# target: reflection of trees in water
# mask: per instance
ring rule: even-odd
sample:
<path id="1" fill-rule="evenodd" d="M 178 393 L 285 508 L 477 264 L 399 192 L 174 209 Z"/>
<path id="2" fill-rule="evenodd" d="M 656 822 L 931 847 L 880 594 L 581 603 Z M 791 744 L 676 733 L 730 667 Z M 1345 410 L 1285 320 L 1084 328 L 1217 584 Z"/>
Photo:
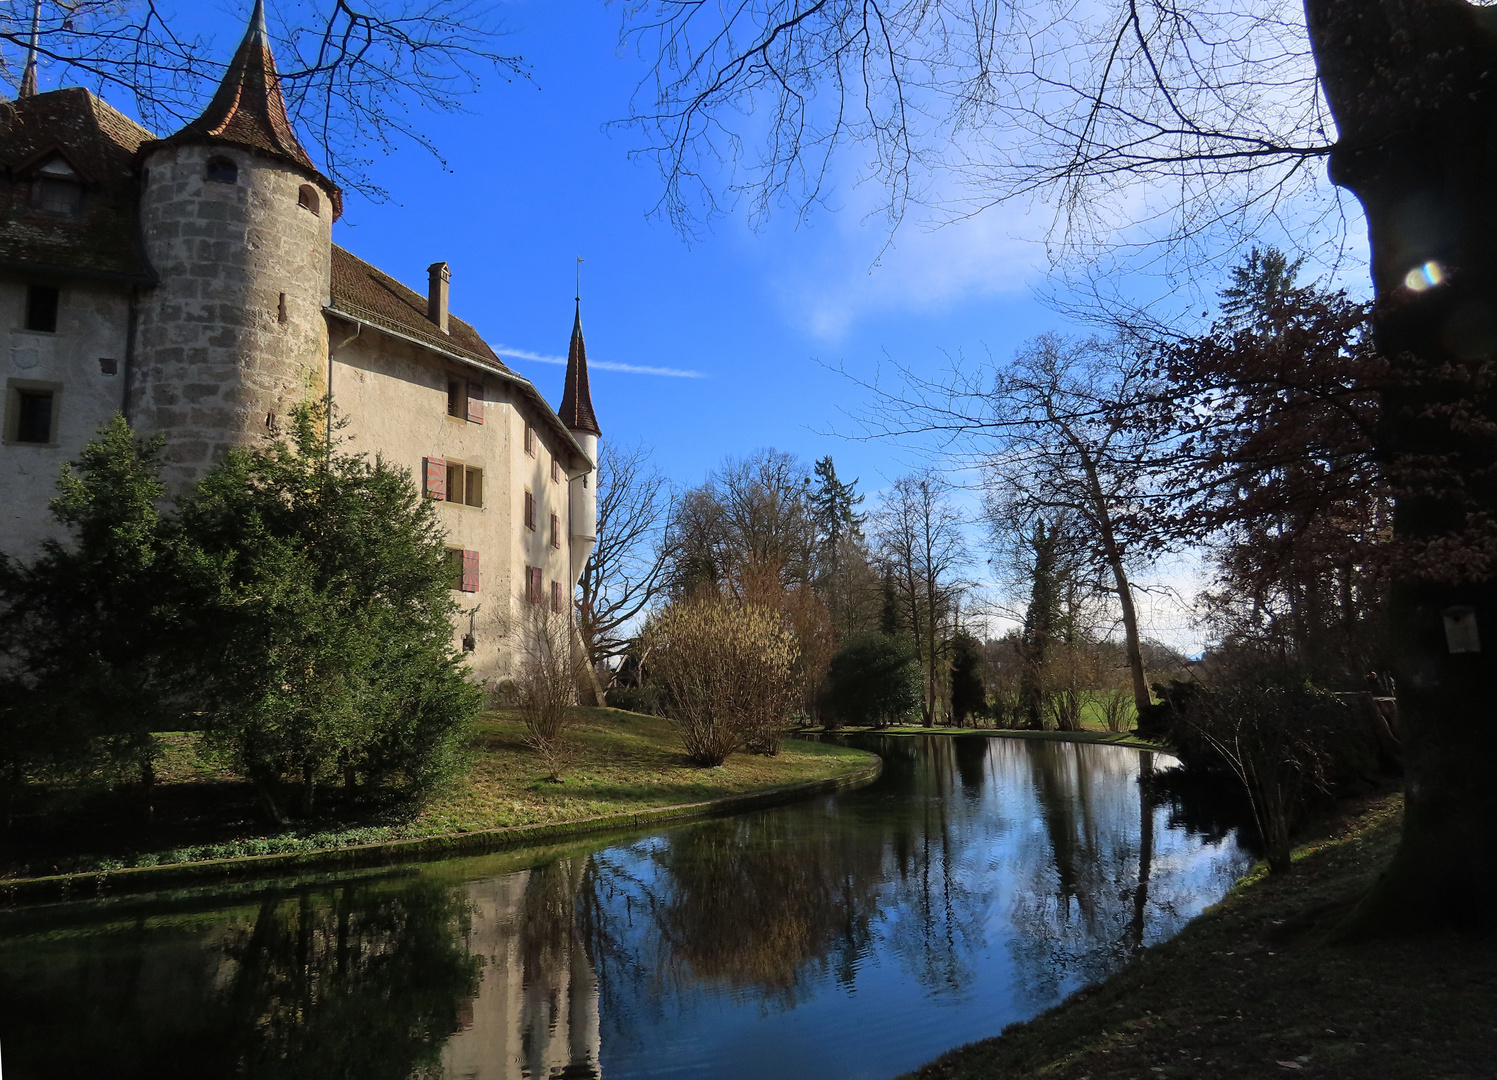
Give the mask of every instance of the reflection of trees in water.
<path id="1" fill-rule="evenodd" d="M 224 949 L 230 959 L 213 1012 L 232 1071 L 247 1076 L 294 1077 L 404 1078 L 436 1070 L 442 1044 L 460 1025 L 462 1010 L 478 989 L 481 961 L 469 956 L 459 939 L 466 928 L 465 906 L 449 889 L 423 881 L 389 891 L 348 886 L 329 893 L 303 892 L 291 900 L 266 899 L 250 929 L 236 933 Z"/>
<path id="2" fill-rule="evenodd" d="M 1120 967 L 1143 946 L 1152 926 L 1179 919 L 1175 882 L 1164 895 L 1156 876 L 1155 803 L 1133 778 L 1134 765 L 1145 776 L 1153 770 L 1153 754 L 1143 753 L 1136 759 L 1084 745 L 1047 744 L 1033 747 L 1027 761 L 1044 834 L 1032 840 L 1048 848 L 1048 859 L 1033 851 L 1024 861 L 1031 875 L 1015 895 L 1012 916 L 1016 932 L 1010 947 L 1025 991 L 1036 1001 L 1053 1001 L 1079 984 L 1096 981 Z"/>
<path id="3" fill-rule="evenodd" d="M 811 815 L 779 812 L 716 820 L 674 832 L 648 848 L 647 859 L 594 857 L 593 896 L 585 911 L 602 982 L 610 985 L 604 999 L 634 999 L 708 986 L 782 1007 L 794 1006 L 808 977 L 830 971 L 840 980 L 851 981 L 857 958 L 869 945 L 879 864 L 877 847 L 847 843 L 836 829 L 820 827 Z"/>
<path id="4" fill-rule="evenodd" d="M 0 989 L 6 1076 L 347 1078 L 397 1080 L 436 1073 L 441 1046 L 459 1026 L 463 1011 L 479 984 L 481 963 L 462 944 L 466 906 L 450 890 L 426 883 L 405 883 L 399 889 L 359 886 L 266 896 L 253 914 L 191 915 L 185 927 L 140 924 L 50 935 L 7 949 Z"/>
<path id="5" fill-rule="evenodd" d="M 954 781 L 960 777 L 964 789 L 981 786 L 986 770 L 989 739 L 960 738 L 903 739 L 906 778 L 911 792 L 891 816 L 887 847 L 893 864 L 880 903 L 887 926 L 887 940 L 916 981 L 931 994 L 959 994 L 969 986 L 974 975 L 973 963 L 983 944 L 983 929 L 992 893 L 973 886 L 987 876 L 973 873 L 967 861 L 977 838 L 972 815 L 977 803 L 955 799 Z M 980 757 L 971 750 L 974 745 L 982 752 Z"/>

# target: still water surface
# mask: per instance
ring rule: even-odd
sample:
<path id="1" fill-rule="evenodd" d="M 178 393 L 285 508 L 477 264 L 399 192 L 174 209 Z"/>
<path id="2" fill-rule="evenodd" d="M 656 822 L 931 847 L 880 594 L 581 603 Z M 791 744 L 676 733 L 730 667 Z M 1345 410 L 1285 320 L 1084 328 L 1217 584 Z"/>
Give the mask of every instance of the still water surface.
<path id="1" fill-rule="evenodd" d="M 213 1076 L 356 1078 L 680 1077 L 883 1080 L 1049 1007 L 1083 984 L 1101 978 L 1217 900 L 1251 861 L 1233 835 L 1206 837 L 1140 795 L 1139 773 L 1171 762 L 1119 747 L 964 736 L 857 740 L 886 759 L 881 780 L 856 792 L 623 838 L 601 838 L 559 849 L 426 864 L 389 873 L 244 886 L 235 891 L 76 904 L 0 916 L 0 1057 L 6 1078 Z"/>

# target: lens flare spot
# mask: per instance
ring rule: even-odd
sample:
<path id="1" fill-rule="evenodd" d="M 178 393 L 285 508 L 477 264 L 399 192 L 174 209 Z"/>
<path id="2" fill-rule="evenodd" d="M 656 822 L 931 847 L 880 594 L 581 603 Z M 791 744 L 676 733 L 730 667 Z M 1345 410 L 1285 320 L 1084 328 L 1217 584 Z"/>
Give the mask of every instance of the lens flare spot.
<path id="1" fill-rule="evenodd" d="M 1404 283 L 1407 288 L 1415 292 L 1421 292 L 1442 284 L 1445 279 L 1445 272 L 1442 266 L 1436 261 L 1430 261 L 1411 270 L 1405 275 Z"/>

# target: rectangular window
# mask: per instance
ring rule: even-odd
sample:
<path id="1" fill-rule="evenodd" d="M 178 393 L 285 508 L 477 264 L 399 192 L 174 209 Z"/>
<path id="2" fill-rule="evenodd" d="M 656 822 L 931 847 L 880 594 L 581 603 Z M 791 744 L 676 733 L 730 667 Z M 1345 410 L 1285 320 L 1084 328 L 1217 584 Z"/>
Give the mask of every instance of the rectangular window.
<path id="1" fill-rule="evenodd" d="M 540 567 L 526 566 L 526 598 L 529 603 L 538 604 L 543 602 L 542 588 L 543 590 L 542 571 Z"/>
<path id="2" fill-rule="evenodd" d="M 483 504 L 483 469 L 449 459 L 445 459 L 444 499 L 448 501 L 481 508 Z"/>
<path id="3" fill-rule="evenodd" d="M 447 412 L 449 416 L 457 418 L 466 418 L 468 406 L 465 390 L 466 386 L 465 381 L 449 376 L 447 383 Z"/>
<path id="4" fill-rule="evenodd" d="M 55 287 L 33 284 L 28 287 L 25 329 L 32 331 L 54 333 L 57 329 L 60 294 L 60 290 Z"/>
<path id="5" fill-rule="evenodd" d="M 534 495 L 527 489 L 524 493 L 524 522 L 525 528 L 532 531 L 536 530 L 536 503 Z"/>
<path id="6" fill-rule="evenodd" d="M 524 440 L 524 449 L 526 454 L 532 457 L 536 457 L 536 434 L 533 426 L 527 423 L 525 427 Z"/>
<path id="7" fill-rule="evenodd" d="M 552 581 L 551 586 L 552 597 L 551 600 L 553 613 L 562 614 L 564 610 L 564 601 L 562 585 L 560 581 Z"/>
<path id="8" fill-rule="evenodd" d="M 463 563 L 464 549 L 449 547 L 445 549 L 446 565 L 449 576 L 449 589 L 456 591 L 460 591 L 462 587 Z"/>
<path id="9" fill-rule="evenodd" d="M 561 468 L 559 460 L 553 457 L 551 463 L 551 479 L 553 483 L 559 483 L 561 479 Z"/>
<path id="10" fill-rule="evenodd" d="M 550 541 L 552 548 L 561 548 L 561 529 L 559 516 L 554 513 L 550 515 Z"/>
<path id="11" fill-rule="evenodd" d="M 58 418 L 61 384 L 15 380 L 8 380 L 4 402 L 3 437 L 5 442 L 11 444 L 46 446 L 57 443 Z"/>
<path id="12" fill-rule="evenodd" d="M 467 382 L 466 419 L 470 422 L 480 424 L 484 423 L 484 390 L 483 383 Z"/>
<path id="13" fill-rule="evenodd" d="M 38 182 L 36 197 L 40 209 L 52 213 L 72 216 L 79 212 L 81 201 L 81 187 L 76 181 L 50 177 L 41 177 Z"/>
<path id="14" fill-rule="evenodd" d="M 423 458 L 422 479 L 422 485 L 423 495 L 428 498 L 442 500 L 446 498 L 446 488 L 447 470 L 445 460 L 441 458 Z"/>

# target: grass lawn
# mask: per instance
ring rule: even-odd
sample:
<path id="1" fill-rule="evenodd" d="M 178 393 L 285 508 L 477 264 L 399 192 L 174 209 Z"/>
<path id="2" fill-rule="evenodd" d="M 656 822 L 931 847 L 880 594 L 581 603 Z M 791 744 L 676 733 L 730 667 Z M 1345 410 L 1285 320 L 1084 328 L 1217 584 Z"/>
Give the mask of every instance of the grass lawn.
<path id="1" fill-rule="evenodd" d="M 1260 867 L 1173 940 L 1149 949 L 1123 972 L 1028 1023 L 1011 1026 L 1002 1036 L 954 1051 L 911 1075 L 919 1080 L 965 1080 L 1032 1077 L 1050 1080 L 1152 1080 L 1165 1077 L 1225 1078 L 1303 1075 L 1361 1080 L 1450 1080 L 1497 1076 L 1497 940 L 1471 941 L 1448 935 L 1348 946 L 1327 945 L 1326 936 L 1349 902 L 1369 885 L 1397 845 L 1401 795 L 1367 801 L 1335 822 L 1330 836 L 1296 850 L 1293 871 L 1275 880 Z"/>
<path id="2" fill-rule="evenodd" d="M 869 761 L 861 752 L 803 740 L 787 740 L 778 757 L 735 754 L 723 767 L 703 769 L 689 764 L 669 724 L 661 718 L 605 709 L 579 709 L 563 784 L 550 783 L 538 755 L 525 745 L 519 718 L 503 713 L 484 713 L 475 724 L 465 766 L 449 785 L 417 810 L 339 802 L 341 792 L 329 788 L 318 816 L 272 829 L 259 814 L 250 788 L 242 779 L 202 761 L 195 752 L 195 735 L 169 734 L 158 772 L 154 822 L 145 822 L 137 793 L 128 791 L 18 819 L 0 867 L 0 878 L 293 852 L 580 819 L 705 801 L 836 776 Z"/>

